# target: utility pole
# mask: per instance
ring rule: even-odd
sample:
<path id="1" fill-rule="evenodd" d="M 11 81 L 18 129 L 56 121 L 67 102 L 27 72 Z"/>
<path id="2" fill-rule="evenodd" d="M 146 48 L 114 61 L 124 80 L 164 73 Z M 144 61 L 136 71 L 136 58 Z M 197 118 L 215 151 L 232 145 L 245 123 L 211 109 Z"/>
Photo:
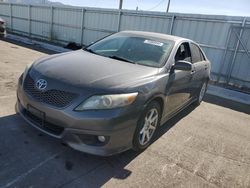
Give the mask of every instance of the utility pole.
<path id="1" fill-rule="evenodd" d="M 167 9 L 166 11 L 168 14 L 170 5 L 170 0 L 168 0 Z"/>
<path id="2" fill-rule="evenodd" d="M 119 10 L 121 10 L 122 9 L 123 1 L 124 0 L 120 0 L 119 6 Z"/>

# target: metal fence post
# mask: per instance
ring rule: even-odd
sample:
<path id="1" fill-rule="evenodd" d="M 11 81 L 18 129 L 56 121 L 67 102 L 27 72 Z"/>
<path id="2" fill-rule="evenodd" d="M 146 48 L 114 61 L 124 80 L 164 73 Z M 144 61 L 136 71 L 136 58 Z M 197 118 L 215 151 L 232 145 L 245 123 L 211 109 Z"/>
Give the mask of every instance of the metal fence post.
<path id="1" fill-rule="evenodd" d="M 81 25 L 81 45 L 83 45 L 84 33 L 84 23 L 85 11 L 87 11 L 83 8 L 82 7 L 82 12 Z"/>
<path id="2" fill-rule="evenodd" d="M 13 26 L 12 13 L 12 4 L 10 2 L 9 6 L 10 10 L 10 16 L 9 14 L 10 18 L 10 30 L 13 31 Z"/>
<path id="3" fill-rule="evenodd" d="M 222 58 L 220 62 L 220 68 L 219 66 L 218 76 L 216 82 L 217 83 L 219 82 L 222 74 L 222 72 L 225 62 L 226 55 L 228 51 L 228 47 L 231 36 L 232 29 L 230 26 L 226 40 L 226 43 L 224 52 Z"/>
<path id="4" fill-rule="evenodd" d="M 170 0 L 168 0 L 167 8 L 166 13 L 170 12 L 169 11 L 170 5 Z"/>
<path id="5" fill-rule="evenodd" d="M 53 16 L 54 14 L 53 9 L 54 9 L 52 5 L 51 7 L 51 14 L 50 27 L 50 34 L 49 38 L 50 36 L 49 40 L 52 41 L 53 39 Z"/>
<path id="6" fill-rule="evenodd" d="M 239 35 L 235 32 L 236 35 L 241 45 L 245 51 L 249 59 L 250 59 L 250 54 L 248 50 L 246 45 L 244 44 Z"/>
<path id="7" fill-rule="evenodd" d="M 29 32 L 28 30 L 29 34 L 29 37 L 31 37 L 31 5 L 28 5 L 28 16 L 29 28 Z"/>
<path id="8" fill-rule="evenodd" d="M 120 8 L 118 15 L 118 19 L 117 32 L 121 31 L 120 30 L 121 22 L 122 10 Z"/>
<path id="9" fill-rule="evenodd" d="M 174 23 L 176 16 L 174 15 L 172 15 L 170 29 L 169 34 L 172 35 L 174 24 Z"/>
<path id="10" fill-rule="evenodd" d="M 242 22 L 242 23 L 240 31 L 239 37 L 237 41 L 236 47 L 234 53 L 232 61 L 228 68 L 227 74 L 227 78 L 226 83 L 228 84 L 230 80 L 232 72 L 233 72 L 233 70 L 235 63 L 236 58 L 239 47 L 240 41 L 243 31 L 246 21 L 246 17 L 245 17 Z"/>

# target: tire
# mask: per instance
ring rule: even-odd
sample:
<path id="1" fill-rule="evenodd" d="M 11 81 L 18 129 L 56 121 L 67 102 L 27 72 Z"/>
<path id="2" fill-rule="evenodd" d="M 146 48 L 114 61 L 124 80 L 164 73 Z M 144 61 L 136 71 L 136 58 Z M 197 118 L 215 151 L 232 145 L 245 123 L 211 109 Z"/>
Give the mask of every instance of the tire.
<path id="1" fill-rule="evenodd" d="M 161 120 L 161 109 L 159 103 L 155 101 L 149 103 L 142 114 L 137 124 L 137 127 L 134 134 L 133 141 L 133 149 L 137 151 L 141 151 L 145 149 L 151 144 Z M 147 123 L 146 121 L 147 118 Z"/>
<path id="2" fill-rule="evenodd" d="M 199 106 L 201 103 L 203 99 L 207 89 L 207 86 L 208 82 L 206 81 L 204 82 L 203 82 L 199 90 L 199 91 L 196 101 L 193 103 L 197 106 Z"/>

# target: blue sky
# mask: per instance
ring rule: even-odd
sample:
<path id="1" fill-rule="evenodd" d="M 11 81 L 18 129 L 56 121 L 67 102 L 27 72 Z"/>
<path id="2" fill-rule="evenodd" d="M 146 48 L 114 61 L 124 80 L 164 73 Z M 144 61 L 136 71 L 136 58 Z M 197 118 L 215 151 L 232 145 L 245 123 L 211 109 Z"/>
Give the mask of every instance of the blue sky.
<path id="1" fill-rule="evenodd" d="M 170 8 L 170 12 L 192 13 L 205 14 L 233 15 L 234 16 L 250 16 L 250 0 L 171 0 Z M 138 5 L 139 10 L 165 11 L 166 9 L 168 0 L 123 0 L 123 9 L 130 9 L 135 10 Z M 67 4 L 77 6 L 99 7 L 102 8 L 117 8 L 120 0 L 61 0 L 50 0 L 53 1 L 58 1 Z"/>

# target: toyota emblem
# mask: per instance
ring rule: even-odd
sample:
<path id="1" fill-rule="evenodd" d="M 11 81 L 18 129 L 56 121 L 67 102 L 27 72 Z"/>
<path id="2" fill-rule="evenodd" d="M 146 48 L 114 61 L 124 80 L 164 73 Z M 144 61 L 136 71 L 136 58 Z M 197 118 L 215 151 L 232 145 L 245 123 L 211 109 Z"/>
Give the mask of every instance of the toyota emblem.
<path id="1" fill-rule="evenodd" d="M 45 90 L 47 86 L 47 81 L 43 79 L 39 79 L 36 83 L 36 88 L 40 90 Z"/>

